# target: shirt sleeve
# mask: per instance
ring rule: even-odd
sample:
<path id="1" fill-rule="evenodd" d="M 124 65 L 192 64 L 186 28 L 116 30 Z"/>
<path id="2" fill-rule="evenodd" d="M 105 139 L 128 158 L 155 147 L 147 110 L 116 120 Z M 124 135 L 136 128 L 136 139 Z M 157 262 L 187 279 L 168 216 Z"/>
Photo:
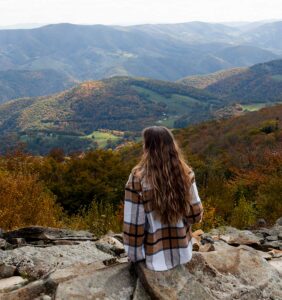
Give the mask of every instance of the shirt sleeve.
<path id="1" fill-rule="evenodd" d="M 123 236 L 125 250 L 131 262 L 139 261 L 145 259 L 144 238 L 145 240 L 145 214 L 144 207 L 142 199 L 142 190 L 140 180 L 138 179 L 131 173 L 125 186 L 124 211 Z"/>
<path id="2" fill-rule="evenodd" d="M 188 225 L 189 224 L 193 224 L 198 223 L 202 221 L 203 213 L 203 208 L 201 200 L 199 196 L 197 186 L 195 180 L 194 174 L 193 172 L 192 183 L 190 190 L 191 197 L 190 206 L 190 210 L 188 216 L 186 217 Z"/>

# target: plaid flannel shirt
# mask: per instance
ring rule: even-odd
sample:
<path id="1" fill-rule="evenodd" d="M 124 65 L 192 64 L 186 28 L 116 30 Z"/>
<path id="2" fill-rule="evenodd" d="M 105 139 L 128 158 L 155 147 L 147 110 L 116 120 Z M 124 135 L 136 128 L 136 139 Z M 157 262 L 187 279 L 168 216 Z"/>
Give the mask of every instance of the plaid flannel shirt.
<path id="1" fill-rule="evenodd" d="M 153 195 L 152 190 L 148 184 L 144 179 L 141 180 L 131 173 L 125 186 L 124 217 L 123 233 L 124 245 L 130 261 L 134 262 L 145 260 L 147 268 L 157 271 L 161 271 L 170 269 L 180 264 L 188 262 L 192 257 L 192 236 L 191 225 L 201 221 L 203 213 L 203 209 L 195 181 L 194 173 L 192 171 L 191 176 L 192 177 L 190 212 L 188 216 L 184 216 L 177 224 L 163 224 L 155 217 L 155 213 L 151 208 L 151 200 Z"/>

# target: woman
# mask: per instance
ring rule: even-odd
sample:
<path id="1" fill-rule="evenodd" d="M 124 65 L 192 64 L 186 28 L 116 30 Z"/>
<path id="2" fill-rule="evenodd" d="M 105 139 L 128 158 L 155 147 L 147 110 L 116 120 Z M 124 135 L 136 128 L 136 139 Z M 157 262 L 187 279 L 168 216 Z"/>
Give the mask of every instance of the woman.
<path id="1" fill-rule="evenodd" d="M 139 163 L 133 168 L 125 187 L 124 220 L 124 245 L 130 261 L 135 262 L 145 260 L 147 268 L 157 271 L 162 271 L 170 269 L 180 264 L 184 264 L 192 258 L 191 225 L 201 221 L 203 212 L 201 201 L 198 194 L 193 171 L 185 162 L 171 132 L 166 127 L 160 126 L 153 126 L 144 129 L 142 133 L 143 139 L 143 155 Z"/>

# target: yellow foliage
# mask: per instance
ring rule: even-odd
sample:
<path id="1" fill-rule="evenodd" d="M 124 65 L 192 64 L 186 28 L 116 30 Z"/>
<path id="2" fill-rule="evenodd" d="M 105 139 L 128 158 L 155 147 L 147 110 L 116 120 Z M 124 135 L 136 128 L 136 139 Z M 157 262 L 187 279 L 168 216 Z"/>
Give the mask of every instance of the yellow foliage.
<path id="1" fill-rule="evenodd" d="M 0 228 L 7 230 L 15 229 L 21 227 L 33 225 L 50 226 L 58 227 L 62 226 L 60 220 L 62 213 L 62 209 L 56 203 L 54 195 L 47 191 L 43 185 L 34 174 L 13 173 L 9 173 L 6 171 L 0 171 Z"/>
<path id="2" fill-rule="evenodd" d="M 240 229 L 247 227 L 254 224 L 256 220 L 256 211 L 252 203 L 250 203 L 246 200 L 244 196 L 242 196 L 239 200 L 238 204 L 234 209 L 231 218 L 231 226 L 233 226 Z"/>

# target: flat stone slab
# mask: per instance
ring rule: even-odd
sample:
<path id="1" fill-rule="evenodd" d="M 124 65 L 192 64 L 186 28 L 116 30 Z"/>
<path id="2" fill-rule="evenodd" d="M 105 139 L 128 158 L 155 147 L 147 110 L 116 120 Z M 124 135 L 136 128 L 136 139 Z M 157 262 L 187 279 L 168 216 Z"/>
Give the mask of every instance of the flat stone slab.
<path id="1" fill-rule="evenodd" d="M 23 276 L 27 276 L 34 279 L 38 279 L 52 271 L 70 266 L 74 264 L 81 263 L 87 264 L 100 261 L 101 262 L 113 259 L 113 256 L 103 252 L 97 249 L 94 242 L 86 241 L 87 242 L 82 242 L 78 245 L 61 245 L 44 248 L 40 248 L 31 246 L 27 246 L 10 250 L 0 252 L 0 261 L 7 265 L 14 266 L 17 268 L 17 272 Z"/>
<path id="2" fill-rule="evenodd" d="M 28 282 L 28 280 L 23 278 L 19 276 L 13 276 L 13 277 L 2 279 L 0 279 L 0 293 L 8 292 L 16 289 L 22 286 Z M 0 300 L 1 298 L 1 293 L 0 295 Z"/>
<path id="3" fill-rule="evenodd" d="M 136 279 L 130 274 L 129 269 L 129 263 L 121 264 L 96 271 L 92 273 L 84 275 L 81 275 L 72 279 L 63 282 L 59 284 L 56 292 L 55 299 L 58 300 L 62 300 L 97 299 L 122 300 L 130 300 L 132 296 L 135 286 Z"/>
<path id="4" fill-rule="evenodd" d="M 77 231 L 73 230 L 56 228 L 37 226 L 33 226 L 31 227 L 27 227 L 12 231 L 5 232 L 3 235 L 5 239 L 10 240 L 8 239 L 23 238 L 27 241 L 42 240 L 46 241 L 61 240 L 59 239 L 66 240 L 81 240 L 79 241 L 88 240 L 97 240 L 97 238 L 91 233 L 87 231 Z"/>

